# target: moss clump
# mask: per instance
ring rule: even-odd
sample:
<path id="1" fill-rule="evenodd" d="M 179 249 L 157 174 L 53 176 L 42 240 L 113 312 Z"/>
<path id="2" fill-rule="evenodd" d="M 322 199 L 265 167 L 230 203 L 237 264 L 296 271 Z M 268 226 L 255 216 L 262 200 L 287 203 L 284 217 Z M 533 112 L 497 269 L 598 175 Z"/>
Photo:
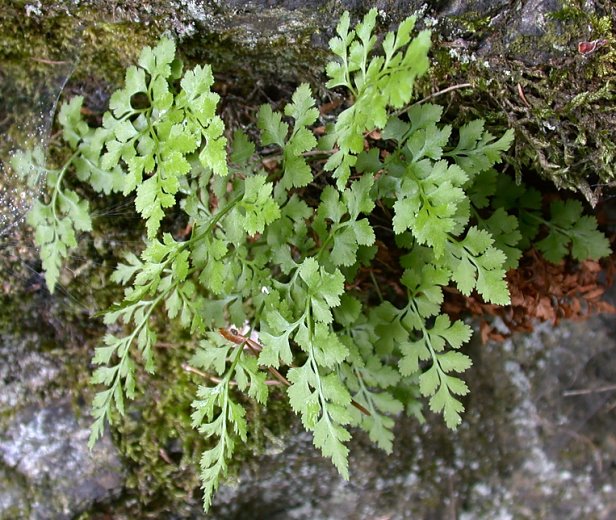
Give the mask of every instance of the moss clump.
<path id="1" fill-rule="evenodd" d="M 472 13 L 463 15 L 471 20 L 465 23 L 456 22 L 464 28 L 465 48 L 451 48 L 451 42 L 437 42 L 434 48 L 435 64 L 428 93 L 460 83 L 470 82 L 474 86 L 454 92 L 458 107 L 450 106 L 450 117 L 457 118 L 459 125 L 473 117 L 481 117 L 495 124 L 495 132 L 511 126 L 516 130 L 516 145 L 508 160 L 515 170 L 518 177 L 528 180 L 538 175 L 554 183 L 557 187 L 579 191 L 593 206 L 616 182 L 616 144 L 613 138 L 613 129 L 616 125 L 616 112 L 613 107 L 616 89 L 616 52 L 612 20 L 616 18 L 616 7 L 607 4 L 602 12 L 588 12 L 579 1 L 570 1 L 560 10 L 545 16 L 537 35 L 523 34 L 509 25 L 491 27 L 488 39 L 491 46 L 489 53 L 484 56 L 477 53 L 477 43 L 484 36 L 474 33 Z M 587 55 L 578 52 L 578 42 L 605 39 L 606 45 Z M 488 31 L 481 24 L 476 31 Z"/>
<path id="2" fill-rule="evenodd" d="M 74 19 L 67 17 L 56 17 L 37 22 L 29 18 L 6 19 L 0 22 L 0 61 L 3 69 L 1 79 L 4 88 L 3 97 L 10 100 L 0 111 L 0 120 L 9 119 L 23 127 L 27 122 L 20 116 L 25 113 L 35 113 L 33 109 L 42 99 L 50 106 L 62 89 L 64 82 L 72 75 L 67 94 L 77 90 L 89 92 L 90 109 L 102 106 L 112 89 L 122 81 L 127 66 L 135 61 L 138 49 L 155 40 L 156 36 L 139 24 L 97 24 L 84 29 Z"/>

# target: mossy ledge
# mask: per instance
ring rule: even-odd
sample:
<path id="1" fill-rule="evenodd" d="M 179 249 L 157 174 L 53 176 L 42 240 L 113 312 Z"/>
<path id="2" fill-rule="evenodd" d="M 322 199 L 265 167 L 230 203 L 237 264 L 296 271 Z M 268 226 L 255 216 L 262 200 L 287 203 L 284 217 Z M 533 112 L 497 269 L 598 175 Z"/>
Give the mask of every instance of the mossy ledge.
<path id="1" fill-rule="evenodd" d="M 380 13 L 383 30 L 395 25 L 415 10 L 424 16 L 423 23 L 431 26 L 435 34 L 434 59 L 436 66 L 426 93 L 469 81 L 473 88 L 457 92 L 451 99 L 501 126 L 514 126 L 518 142 L 511 161 L 518 174 L 529 177 L 539 174 L 561 187 L 579 191 L 594 205 L 614 182 L 614 160 L 616 149 L 610 135 L 616 121 L 613 104 L 616 75 L 616 54 L 613 22 L 616 17 L 616 7 L 608 3 L 573 0 L 532 0 L 519 9 L 514 2 L 469 1 L 391 2 Z M 49 61 L 62 60 L 79 52 L 79 65 L 67 90 L 87 94 L 89 103 L 101 106 L 112 87 L 120 83 L 123 71 L 141 47 L 156 40 L 164 31 L 178 38 L 181 49 L 190 61 L 212 63 L 220 77 L 248 93 L 256 87 L 266 89 L 305 80 L 317 84 L 327 45 L 340 12 L 350 7 L 358 18 L 370 7 L 370 2 L 279 1 L 274 9 L 266 2 L 225 2 L 173 1 L 163 3 L 127 1 L 95 2 L 12 0 L 2 10 L 0 59 L 5 65 L 29 63 L 18 75 L 16 91 L 26 98 L 32 91 L 37 69 L 49 70 Z M 578 42 L 604 40 L 606 44 L 589 54 L 578 53 Z"/>

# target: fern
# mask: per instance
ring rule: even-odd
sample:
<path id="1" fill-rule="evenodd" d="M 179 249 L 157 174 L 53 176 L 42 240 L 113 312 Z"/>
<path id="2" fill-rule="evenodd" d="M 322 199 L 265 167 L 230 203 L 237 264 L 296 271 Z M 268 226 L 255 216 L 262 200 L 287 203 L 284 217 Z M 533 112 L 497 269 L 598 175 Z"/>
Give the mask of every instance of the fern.
<path id="1" fill-rule="evenodd" d="M 137 392 L 137 369 L 157 372 L 155 316 L 163 315 L 188 331 L 198 345 L 190 365 L 213 376 L 196 387 L 192 423 L 209 442 L 200 462 L 206 511 L 226 473 L 238 443 L 246 441 L 249 427 L 242 394 L 267 407 L 269 377 L 284 387 L 290 406 L 313 436 L 315 446 L 348 479 L 348 442 L 353 428 L 361 428 L 386 453 L 393 450 L 395 416 L 404 411 L 422 420 L 422 399 L 454 429 L 463 418 L 462 398 L 469 390 L 462 377 L 472 361 L 462 350 L 471 337 L 471 327 L 442 313 L 443 289 L 452 284 L 465 296 L 475 291 L 487 302 L 505 306 L 510 300 L 504 273 L 515 266 L 522 252 L 534 242 L 549 260 L 597 258 L 610 254 L 609 243 L 576 201 L 555 202 L 546 218 L 538 192 L 516 184 L 496 169 L 513 138 L 511 130 L 495 138 L 478 119 L 456 130 L 441 122 L 443 108 L 429 103 L 409 105 L 415 79 L 428 71 L 429 31 L 411 36 L 416 19 L 408 18 L 378 46 L 374 30 L 378 13 L 373 9 L 351 30 L 349 13 L 343 16 L 329 45 L 336 58 L 327 65 L 328 87 L 345 89 L 351 100 L 319 143 L 310 128 L 320 117 L 309 85 L 300 84 L 281 114 L 265 104 L 257 113 L 258 143 L 236 129 L 228 149 L 224 123 L 216 113 L 219 96 L 211 90 L 214 79 L 209 65 L 184 71 L 170 39 L 142 51 L 137 65 L 127 69 L 124 87 L 112 94 L 101 128 L 93 128 L 81 117 L 82 97 L 64 103 L 58 118 L 71 155 L 60 169 L 47 168 L 40 152 L 20 152 L 13 158 L 14 169 L 24 176 L 43 171 L 47 174 L 48 195 L 29 212 L 50 292 L 57 285 L 62 264 L 75 244 L 78 233 L 92 230 L 87 201 L 67 185 L 67 174 L 103 193 L 135 194 L 135 205 L 145 224 L 145 249 L 139 254 L 129 250 L 111 278 L 125 287 L 124 297 L 107 311 L 103 320 L 117 332 L 107 334 L 95 352 L 92 383 L 101 387 L 93 402 L 92 447 L 116 409 L 121 415 Z M 185 213 L 192 233 L 179 241 L 164 231 L 163 218 L 171 210 Z M 386 286 L 379 286 L 376 255 L 394 246 L 400 252 L 398 265 L 390 265 Z M 263 149 L 279 153 L 279 165 L 267 172 L 262 169 Z M 370 148 L 364 135 L 380 129 L 380 143 Z M 237 332 L 248 322 L 251 333 Z"/>

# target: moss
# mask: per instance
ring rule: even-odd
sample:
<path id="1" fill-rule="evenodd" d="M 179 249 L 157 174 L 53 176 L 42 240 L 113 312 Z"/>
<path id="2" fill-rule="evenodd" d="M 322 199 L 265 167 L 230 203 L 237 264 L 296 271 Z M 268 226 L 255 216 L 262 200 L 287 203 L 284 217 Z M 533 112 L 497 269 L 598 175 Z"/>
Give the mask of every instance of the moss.
<path id="1" fill-rule="evenodd" d="M 131 404 L 124 418 L 116 416 L 112 425 L 114 438 L 128 467 L 127 488 L 124 496 L 107 507 L 116 514 L 123 512 L 131 517 L 142 517 L 147 513 L 161 516 L 172 512 L 188 517 L 201 512 L 201 498 L 199 490 L 198 471 L 200 455 L 208 443 L 191 425 L 191 407 L 197 385 L 203 383 L 202 379 L 184 368 L 194 349 L 194 340 L 184 335 L 175 336 L 173 331 L 160 342 L 156 354 L 157 364 L 162 367 L 154 377 L 141 372 L 138 378 L 139 399 Z M 241 468 L 247 465 L 274 440 L 285 434 L 293 423 L 287 401 L 281 396 L 271 395 L 266 414 L 262 406 L 246 401 L 247 419 L 251 426 L 247 442 L 237 446 L 236 453 L 230 464 L 228 480 L 232 482 Z M 97 506 L 96 511 L 83 515 L 81 519 L 94 518 L 105 510 Z"/>
<path id="2" fill-rule="evenodd" d="M 492 19 L 492 16 L 483 16 L 479 13 L 475 11 L 468 11 L 462 16 L 449 17 L 448 23 L 457 26 L 458 30 L 460 30 L 471 35 L 475 38 L 480 38 L 482 34 L 489 30 L 489 25 Z"/>
<path id="3" fill-rule="evenodd" d="M 0 82 L 3 98 L 11 101 L 0 105 L 0 158 L 6 159 L 7 150 L 31 140 L 45 141 L 48 137 L 57 99 L 60 94 L 69 97 L 75 94 L 85 94 L 87 107 L 94 111 L 101 111 L 106 105 L 109 94 L 123 79 L 126 67 L 135 61 L 139 50 L 146 44 L 155 41 L 158 36 L 153 29 L 142 24 L 120 23 L 113 24 L 101 23 L 84 27 L 80 18 L 67 16 L 49 16 L 41 19 L 25 16 L 17 9 L 8 8 L 0 20 L 0 63 L 2 67 Z"/>
<path id="4" fill-rule="evenodd" d="M 21 473 L 10 468 L 8 468 L 0 462 L 0 489 L 2 489 L 2 507 L 0 510 L 0 520 L 8 520 L 16 518 L 25 518 L 30 516 L 30 506 L 31 502 L 27 492 L 27 482 Z"/>
<path id="5" fill-rule="evenodd" d="M 423 92 L 428 94 L 458 83 L 472 82 L 472 89 L 462 89 L 437 101 L 443 103 L 448 99 L 457 99 L 457 107 L 449 106 L 448 116 L 460 124 L 473 117 L 480 117 L 490 122 L 495 132 L 502 132 L 507 127 L 515 127 L 517 139 L 508 159 L 519 177 L 530 180 L 537 175 L 549 180 L 559 187 L 581 192 L 593 205 L 597 203 L 607 185 L 614 185 L 616 149 L 612 134 L 616 121 L 616 114 L 612 108 L 616 78 L 616 50 L 611 43 L 584 57 L 576 49 L 579 41 L 603 38 L 614 43 L 612 19 L 616 14 L 616 7 L 606 7 L 607 13 L 593 13 L 583 8 L 582 2 L 570 1 L 560 10 L 545 18 L 540 34 L 532 36 L 520 33 L 508 24 L 492 29 L 488 38 L 492 47 L 485 59 L 469 50 L 481 35 L 474 35 L 473 16 L 467 12 L 457 23 L 467 30 L 468 48 L 453 48 L 434 43 L 434 66 L 430 77 L 423 85 Z M 535 58 L 534 64 L 527 61 L 528 56 Z M 484 31 L 481 24 L 476 30 Z"/>

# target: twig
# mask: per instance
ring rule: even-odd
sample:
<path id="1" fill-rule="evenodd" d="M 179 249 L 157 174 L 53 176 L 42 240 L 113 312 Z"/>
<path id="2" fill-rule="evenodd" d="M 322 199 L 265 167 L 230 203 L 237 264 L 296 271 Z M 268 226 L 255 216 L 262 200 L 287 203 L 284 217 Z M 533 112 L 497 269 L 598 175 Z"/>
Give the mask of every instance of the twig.
<path id="1" fill-rule="evenodd" d="M 563 396 L 567 397 L 570 396 L 585 395 L 595 393 L 600 393 L 612 391 L 616 391 L 616 384 L 612 385 L 608 385 L 600 387 L 594 388 L 572 390 L 563 392 Z"/>
<path id="2" fill-rule="evenodd" d="M 258 357 L 259 354 L 263 348 L 260 344 L 251 339 L 241 335 L 234 329 L 228 329 L 220 328 L 219 333 L 226 339 L 237 345 L 245 345 L 250 351 L 254 355 Z M 274 367 L 268 366 L 268 371 L 279 381 L 286 386 L 291 386 L 290 382 Z"/>
<path id="3" fill-rule="evenodd" d="M 174 463 L 167 453 L 163 448 L 160 448 L 159 451 L 159 455 L 167 464 L 171 465 L 175 465 Z"/>
<path id="4" fill-rule="evenodd" d="M 431 99 L 452 91 L 464 88 L 468 88 L 474 86 L 470 83 L 462 83 L 464 84 L 459 84 L 451 86 L 430 95 L 418 101 L 410 106 L 414 106 L 425 102 Z"/>
<path id="5" fill-rule="evenodd" d="M 194 368 L 186 364 L 183 364 L 182 367 L 185 371 L 196 374 L 217 384 L 223 381 L 222 379 L 202 371 Z M 267 380 L 263 383 L 268 386 L 277 386 L 283 384 L 279 381 L 271 380 Z M 237 386 L 237 381 L 232 380 L 228 383 L 233 386 Z"/>
<path id="6" fill-rule="evenodd" d="M 222 382 L 222 379 L 197 369 L 196 369 L 185 363 L 181 365 L 183 370 L 187 372 L 193 373 L 211 381 L 217 384 Z M 237 384 L 231 380 L 230 383 L 232 385 Z"/>
<path id="7" fill-rule="evenodd" d="M 54 65 L 62 65 L 67 64 L 70 62 L 64 61 L 51 60 L 43 58 L 30 57 L 31 60 L 37 62 L 45 64 Z"/>
<path id="8" fill-rule="evenodd" d="M 374 270 L 370 269 L 370 276 L 379 298 L 381 302 L 384 302 L 384 299 L 377 281 L 373 271 Z"/>
<path id="9" fill-rule="evenodd" d="M 177 347 L 177 345 L 173 343 L 165 342 L 157 342 L 154 346 L 158 348 L 164 348 L 173 349 Z"/>
<path id="10" fill-rule="evenodd" d="M 527 107 L 531 108 L 531 105 L 526 98 L 522 85 L 519 83 L 517 83 L 517 88 L 519 97 L 520 97 L 523 102 Z"/>
<path id="11" fill-rule="evenodd" d="M 394 112 L 393 115 L 398 116 L 408 111 L 412 107 L 424 103 L 429 100 L 447 93 L 456 90 L 464 88 L 468 88 L 474 86 L 470 83 L 464 83 L 451 86 L 439 91 L 429 95 L 422 99 L 404 108 Z"/>

